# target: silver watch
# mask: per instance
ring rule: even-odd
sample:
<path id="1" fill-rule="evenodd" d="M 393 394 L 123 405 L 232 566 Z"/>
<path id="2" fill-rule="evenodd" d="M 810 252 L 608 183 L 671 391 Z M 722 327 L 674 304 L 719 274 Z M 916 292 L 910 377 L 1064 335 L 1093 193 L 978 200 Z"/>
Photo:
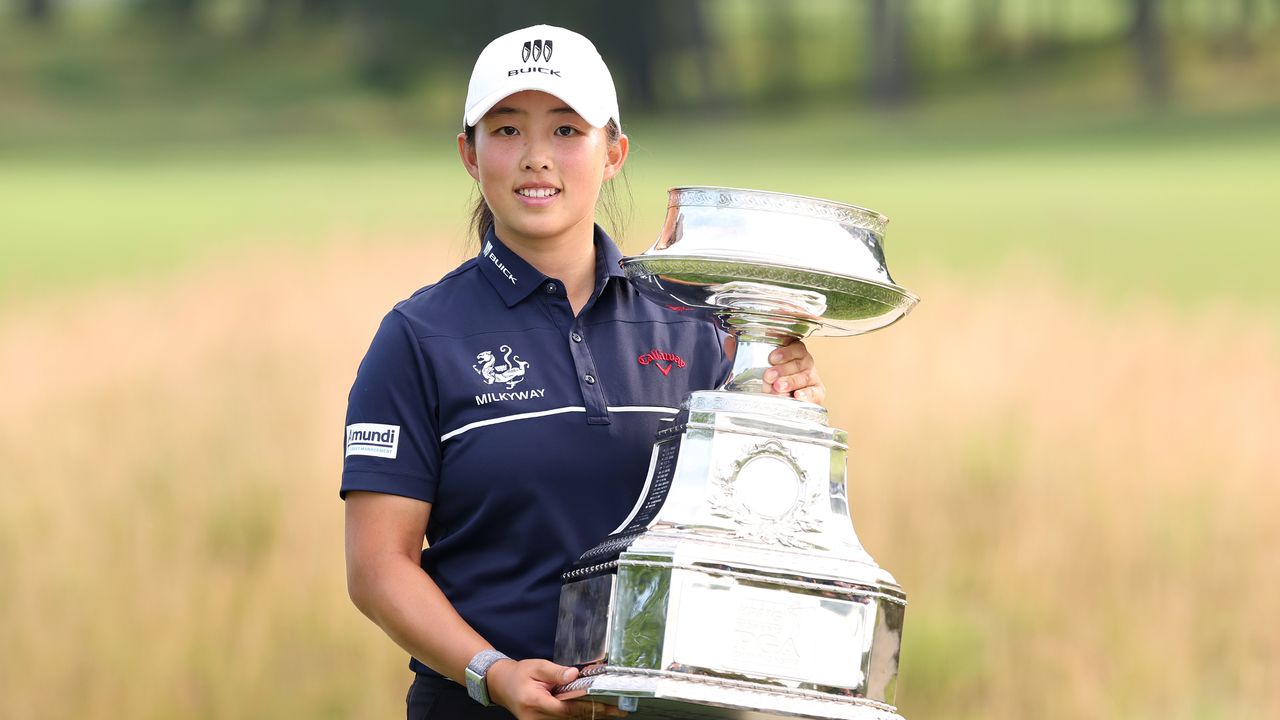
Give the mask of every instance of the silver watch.
<path id="1" fill-rule="evenodd" d="M 474 700 L 482 705 L 487 706 L 492 704 L 487 685 L 487 674 L 492 665 L 501 660 L 510 658 L 504 654 L 491 648 L 478 652 L 471 660 L 465 670 L 465 678 L 468 695 Z"/>

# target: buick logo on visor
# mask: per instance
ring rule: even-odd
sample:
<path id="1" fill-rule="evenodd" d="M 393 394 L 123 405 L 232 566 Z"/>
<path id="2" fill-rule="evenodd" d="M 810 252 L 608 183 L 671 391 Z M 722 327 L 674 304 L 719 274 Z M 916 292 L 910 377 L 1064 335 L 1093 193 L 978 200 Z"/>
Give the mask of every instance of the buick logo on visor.
<path id="1" fill-rule="evenodd" d="M 522 62 L 528 62 L 532 59 L 534 61 L 550 61 L 553 50 L 553 42 L 550 40 L 542 40 L 525 41 L 522 48 Z"/>
<path id="2" fill-rule="evenodd" d="M 522 49 L 522 59 L 524 63 L 544 61 L 549 62 L 553 52 L 553 41 L 540 39 L 531 41 L 524 41 Z M 561 71 L 550 67 L 540 66 L 525 66 L 507 71 L 508 77 L 529 73 L 538 73 L 557 77 L 561 77 Z"/>

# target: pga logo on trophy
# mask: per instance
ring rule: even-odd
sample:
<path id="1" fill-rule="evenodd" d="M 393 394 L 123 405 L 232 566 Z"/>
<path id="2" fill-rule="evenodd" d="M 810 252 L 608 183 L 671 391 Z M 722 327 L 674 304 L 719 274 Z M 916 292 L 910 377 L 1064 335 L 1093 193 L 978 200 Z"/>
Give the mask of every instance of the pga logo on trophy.
<path id="1" fill-rule="evenodd" d="M 579 667 L 582 676 L 556 693 L 614 702 L 639 718 L 840 718 L 850 720 L 901 720 L 893 707 L 906 596 L 890 573 L 879 567 L 857 539 L 849 511 L 846 477 L 847 432 L 829 426 L 824 407 L 766 393 L 762 377 L 774 347 L 810 335 L 858 335 L 890 325 L 914 308 L 919 298 L 893 282 L 883 256 L 884 215 L 856 206 L 788 194 L 714 187 L 683 187 L 670 190 L 666 223 L 656 243 L 641 255 L 622 259 L 623 269 L 649 301 L 714 322 L 738 339 L 732 375 L 719 390 L 692 392 L 671 425 L 658 433 L 644 490 L 626 521 L 578 560 L 562 586 L 554 661 Z"/>

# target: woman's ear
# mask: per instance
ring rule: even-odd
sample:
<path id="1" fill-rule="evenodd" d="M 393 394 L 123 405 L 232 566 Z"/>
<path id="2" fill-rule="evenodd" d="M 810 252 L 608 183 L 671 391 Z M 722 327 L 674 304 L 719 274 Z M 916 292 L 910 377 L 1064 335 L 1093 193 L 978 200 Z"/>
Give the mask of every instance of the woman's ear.
<path id="1" fill-rule="evenodd" d="M 627 156 L 629 148 L 629 139 L 627 135 L 621 134 L 617 142 L 608 144 L 603 179 L 607 181 L 617 174 L 622 168 Z"/>
<path id="2" fill-rule="evenodd" d="M 479 177 L 475 145 L 474 143 L 467 143 L 466 133 L 459 133 L 457 137 L 459 155 L 462 163 L 474 180 L 479 181 Z"/>

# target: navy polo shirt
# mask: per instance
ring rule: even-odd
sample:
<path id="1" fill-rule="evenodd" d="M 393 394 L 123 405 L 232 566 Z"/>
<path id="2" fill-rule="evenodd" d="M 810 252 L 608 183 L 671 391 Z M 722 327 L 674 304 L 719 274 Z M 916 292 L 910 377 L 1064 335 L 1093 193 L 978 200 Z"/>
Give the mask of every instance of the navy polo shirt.
<path id="1" fill-rule="evenodd" d="M 714 387 L 729 371 L 720 335 L 711 324 L 672 312 L 642 298 L 619 269 L 620 251 L 599 227 L 595 228 L 596 282 L 592 297 L 575 318 L 561 281 L 541 274 L 489 232 L 478 256 L 396 306 L 383 320 L 361 365 L 349 397 L 342 491 L 372 491 L 400 495 L 432 503 L 422 564 L 464 619 L 498 649 L 515 658 L 551 658 L 562 575 L 578 557 L 617 527 L 635 504 L 647 473 L 653 440 L 662 420 L 673 416 L 689 391 Z M 410 666 L 418 672 L 432 672 L 414 658 Z"/>

